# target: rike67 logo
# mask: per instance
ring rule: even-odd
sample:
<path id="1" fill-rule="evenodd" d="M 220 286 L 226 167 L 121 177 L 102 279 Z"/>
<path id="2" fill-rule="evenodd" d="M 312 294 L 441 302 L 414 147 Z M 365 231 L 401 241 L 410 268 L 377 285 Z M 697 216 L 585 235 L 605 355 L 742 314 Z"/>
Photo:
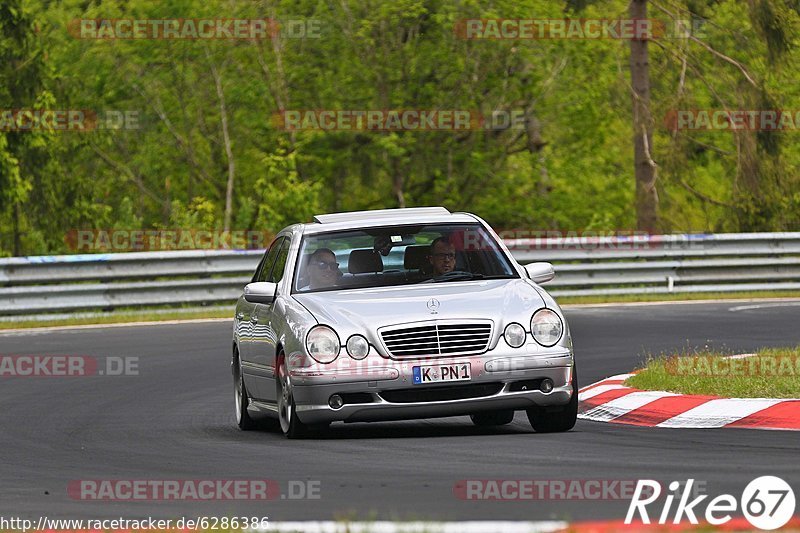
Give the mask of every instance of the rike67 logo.
<path id="1" fill-rule="evenodd" d="M 796 503 L 795 496 L 791 486 L 782 479 L 774 476 L 763 476 L 753 480 L 747 485 L 738 501 L 733 495 L 725 494 L 715 497 L 706 503 L 704 515 L 705 521 L 712 526 L 720 526 L 730 521 L 734 513 L 742 513 L 752 526 L 762 530 L 775 530 L 785 525 L 793 516 Z M 694 525 L 700 524 L 697 517 L 700 512 L 699 506 L 709 495 L 700 495 L 690 501 L 694 479 L 689 479 L 684 483 L 674 481 L 669 484 L 669 490 L 664 501 L 657 523 L 661 525 L 667 524 L 671 517 L 673 524 L 679 524 L 684 518 Z M 654 480 L 639 480 L 625 519 L 625 524 L 631 524 L 638 513 L 643 524 L 651 524 L 647 505 L 652 505 L 650 511 L 658 511 L 654 504 L 661 496 L 662 491 L 661 484 Z M 677 498 L 678 502 L 673 515 L 673 504 Z"/>

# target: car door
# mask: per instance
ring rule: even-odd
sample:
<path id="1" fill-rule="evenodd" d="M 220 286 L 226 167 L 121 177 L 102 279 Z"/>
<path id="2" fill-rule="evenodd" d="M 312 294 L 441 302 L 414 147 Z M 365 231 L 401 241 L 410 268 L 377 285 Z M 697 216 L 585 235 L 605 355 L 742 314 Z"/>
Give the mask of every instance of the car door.
<path id="1" fill-rule="evenodd" d="M 261 397 L 258 389 L 264 375 L 270 375 L 264 368 L 260 368 L 257 359 L 260 330 L 258 326 L 258 304 L 248 302 L 242 298 L 237 306 L 236 318 L 239 335 L 239 347 L 240 357 L 244 374 L 245 384 L 252 397 L 257 398 Z M 280 235 L 270 246 L 266 252 L 252 280 L 253 282 L 262 281 L 267 281 L 269 277 L 278 254 L 285 239 Z"/>
<path id="2" fill-rule="evenodd" d="M 249 339 L 251 334 L 250 319 L 252 312 L 255 308 L 254 304 L 247 301 L 242 294 L 238 300 L 235 310 L 235 318 L 234 325 L 239 353 L 240 359 L 244 359 L 248 347 Z M 257 267 L 250 281 L 251 282 L 256 282 L 267 258 L 268 253 L 266 250 L 261 258 Z"/>
<path id="3" fill-rule="evenodd" d="M 277 401 L 275 384 L 274 379 L 275 371 L 276 348 L 278 340 L 278 333 L 275 326 L 280 323 L 284 305 L 276 293 L 276 301 L 269 305 L 258 304 L 256 310 L 257 317 L 256 326 L 258 341 L 255 346 L 257 353 L 253 360 L 264 370 L 265 378 L 259 385 L 263 398 L 269 401 Z M 290 246 L 291 239 L 287 237 L 283 242 L 267 281 L 279 284 L 284 277 Z"/>

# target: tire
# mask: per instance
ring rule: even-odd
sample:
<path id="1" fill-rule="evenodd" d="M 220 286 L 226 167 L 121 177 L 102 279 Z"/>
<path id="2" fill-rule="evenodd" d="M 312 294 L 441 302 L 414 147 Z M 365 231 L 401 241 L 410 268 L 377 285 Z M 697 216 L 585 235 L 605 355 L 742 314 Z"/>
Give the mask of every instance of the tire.
<path id="1" fill-rule="evenodd" d="M 286 437 L 290 439 L 298 439 L 303 438 L 309 434 L 309 427 L 302 423 L 296 415 L 296 407 L 292 391 L 292 386 L 285 355 L 282 353 L 278 356 L 280 361 L 276 383 L 277 389 L 277 400 L 279 421 L 281 430 Z"/>
<path id="2" fill-rule="evenodd" d="M 235 407 L 236 421 L 239 429 L 246 431 L 255 429 L 256 423 L 250 416 L 247 410 L 249 402 L 249 396 L 244 381 L 238 350 L 235 349 L 232 364 L 233 368 L 234 390 Z"/>
<path id="3" fill-rule="evenodd" d="M 471 420 L 476 426 L 483 427 L 489 427 L 506 425 L 512 423 L 514 416 L 514 410 L 502 410 L 500 411 L 494 411 L 478 413 L 470 415 Z"/>
<path id="4" fill-rule="evenodd" d="M 557 411 L 551 411 L 540 408 L 529 409 L 526 411 L 529 421 L 536 432 L 541 433 L 546 433 L 565 432 L 571 430 L 576 424 L 578 408 L 578 392 L 576 367 L 573 367 L 572 376 L 572 384 L 573 392 L 570 402 Z"/>

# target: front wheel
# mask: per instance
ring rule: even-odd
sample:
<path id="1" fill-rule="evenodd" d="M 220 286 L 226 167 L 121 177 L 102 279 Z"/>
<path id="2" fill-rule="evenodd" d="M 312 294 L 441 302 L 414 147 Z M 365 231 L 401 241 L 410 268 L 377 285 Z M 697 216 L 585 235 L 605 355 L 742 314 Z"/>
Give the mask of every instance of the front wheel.
<path id="1" fill-rule="evenodd" d="M 536 432 L 546 433 L 561 432 L 565 432 L 571 430 L 576 424 L 578 408 L 578 389 L 577 382 L 576 367 L 573 365 L 571 384 L 572 382 L 573 393 L 570 402 L 555 412 L 547 412 L 545 407 L 530 409 L 526 411 L 529 421 Z"/>
<path id="2" fill-rule="evenodd" d="M 242 430 L 250 430 L 254 429 L 256 425 L 254 420 L 250 416 L 247 410 L 249 402 L 249 396 L 244 381 L 238 350 L 234 352 L 234 357 L 232 363 L 233 368 L 235 411 L 237 426 Z"/>
<path id="3" fill-rule="evenodd" d="M 290 439 L 295 439 L 302 438 L 308 434 L 308 427 L 300 421 L 296 414 L 296 407 L 293 395 L 291 381 L 288 370 L 288 365 L 284 354 L 279 354 L 280 362 L 278 368 L 277 391 L 279 421 L 281 429 L 285 436 Z"/>

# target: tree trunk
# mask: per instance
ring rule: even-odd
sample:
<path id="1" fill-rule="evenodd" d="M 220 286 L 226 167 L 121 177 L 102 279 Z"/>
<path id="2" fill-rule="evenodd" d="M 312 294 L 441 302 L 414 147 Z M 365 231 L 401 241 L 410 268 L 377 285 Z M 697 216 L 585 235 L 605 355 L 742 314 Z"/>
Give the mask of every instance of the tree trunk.
<path id="1" fill-rule="evenodd" d="M 235 163 L 232 151 L 232 142 L 230 137 L 226 104 L 220 73 L 218 72 L 208 51 L 206 49 L 206 54 L 209 59 L 212 75 L 214 79 L 216 91 L 218 96 L 224 148 L 228 165 L 228 172 L 225 197 L 225 203 L 223 229 L 226 232 L 230 231 L 232 215 L 232 201 L 234 188 L 235 174 Z"/>
<path id="2" fill-rule="evenodd" d="M 543 150 L 547 143 L 542 139 L 541 130 L 541 123 L 531 110 L 526 110 L 526 131 L 527 141 L 526 146 L 531 155 L 535 157 L 535 164 L 539 164 L 540 175 L 540 179 L 538 183 L 537 190 L 540 197 L 544 198 L 551 192 L 552 187 L 546 165 Z"/>
<path id="3" fill-rule="evenodd" d="M 20 208 L 18 202 L 14 201 L 12 210 L 13 228 L 13 256 L 18 257 L 22 255 L 21 233 L 20 228 Z"/>
<path id="4" fill-rule="evenodd" d="M 397 207 L 402 208 L 406 208 L 406 203 L 404 195 L 404 177 L 401 171 L 400 165 L 396 158 L 392 158 L 393 190 L 397 203 Z"/>
<path id="5" fill-rule="evenodd" d="M 651 233 L 657 233 L 658 217 L 658 199 L 656 187 L 657 167 L 652 158 L 652 120 L 650 112 L 650 91 L 648 45 L 647 38 L 632 39 L 630 43 L 630 64 L 633 106 L 634 158 L 635 172 L 637 229 Z M 647 0 L 631 0 L 629 6 L 629 15 L 631 19 L 638 20 L 647 19 Z"/>

